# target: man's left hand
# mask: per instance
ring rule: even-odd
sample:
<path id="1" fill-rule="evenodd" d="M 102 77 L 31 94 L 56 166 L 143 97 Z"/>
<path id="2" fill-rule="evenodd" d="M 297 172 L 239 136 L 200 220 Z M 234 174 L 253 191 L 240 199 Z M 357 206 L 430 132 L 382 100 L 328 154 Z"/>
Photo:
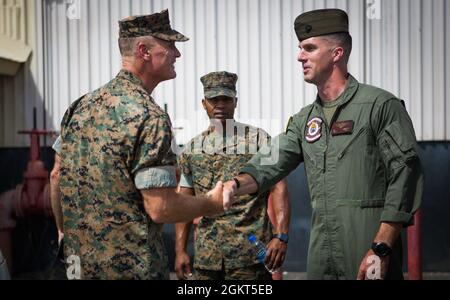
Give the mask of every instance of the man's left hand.
<path id="1" fill-rule="evenodd" d="M 369 250 L 367 254 L 363 260 L 360 266 L 357 278 L 357 280 L 384 280 L 386 276 L 387 271 L 389 264 L 390 258 L 389 256 L 381 258 L 376 255 L 373 250 Z M 377 265 L 378 263 L 379 261 L 379 265 Z"/>
<path id="2" fill-rule="evenodd" d="M 287 244 L 276 238 L 273 238 L 267 247 L 266 254 L 266 258 L 265 262 L 270 271 L 274 271 L 282 267 L 283 264 L 285 259 L 287 248 Z"/>

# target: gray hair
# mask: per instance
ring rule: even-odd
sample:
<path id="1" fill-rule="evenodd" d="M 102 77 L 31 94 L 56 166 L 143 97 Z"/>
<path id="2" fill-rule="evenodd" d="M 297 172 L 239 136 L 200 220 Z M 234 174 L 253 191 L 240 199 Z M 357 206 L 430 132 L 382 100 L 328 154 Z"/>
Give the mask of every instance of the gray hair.
<path id="1" fill-rule="evenodd" d="M 155 39 L 151 36 L 142 36 L 144 37 L 123 38 L 119 38 L 118 42 L 119 44 L 120 54 L 121 52 L 122 57 L 129 57 L 134 56 L 136 49 L 137 46 L 139 42 L 144 43 L 149 49 L 150 50 L 154 47 L 155 43 Z"/>

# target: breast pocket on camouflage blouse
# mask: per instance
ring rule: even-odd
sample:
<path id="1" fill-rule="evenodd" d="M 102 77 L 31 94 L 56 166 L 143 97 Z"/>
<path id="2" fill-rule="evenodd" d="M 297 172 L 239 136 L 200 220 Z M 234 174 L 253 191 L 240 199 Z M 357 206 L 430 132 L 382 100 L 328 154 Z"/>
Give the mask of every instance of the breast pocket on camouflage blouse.
<path id="1" fill-rule="evenodd" d="M 199 187 L 204 190 L 211 190 L 214 184 L 214 181 L 215 173 L 213 169 L 210 165 L 202 163 L 203 164 L 195 164 L 191 166 L 192 170 L 192 177 L 194 185 Z"/>

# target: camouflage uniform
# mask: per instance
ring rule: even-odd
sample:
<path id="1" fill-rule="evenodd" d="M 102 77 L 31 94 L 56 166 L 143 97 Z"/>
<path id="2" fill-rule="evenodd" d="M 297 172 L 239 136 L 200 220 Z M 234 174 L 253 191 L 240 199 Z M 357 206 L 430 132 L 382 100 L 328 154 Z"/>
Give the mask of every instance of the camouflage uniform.
<path id="1" fill-rule="evenodd" d="M 122 70 L 113 80 L 99 89 L 77 100 L 69 109 L 63 118 L 60 144 L 61 168 L 61 176 L 60 183 L 64 218 L 65 250 L 66 258 L 73 255 L 81 258 L 81 279 L 168 279 L 168 262 L 162 238 L 162 225 L 155 224 L 146 213 L 140 190 L 156 188 L 176 188 L 176 157 L 171 150 L 172 135 L 170 117 L 156 104 L 138 77 L 129 72 Z M 150 32 L 152 28 L 158 32 L 169 29 L 157 27 L 163 21 L 168 22 L 168 12 L 163 12 L 165 19 L 158 14 L 121 21 L 121 36 L 133 37 L 154 34 Z M 146 29 L 136 28 L 145 25 L 135 20 L 145 20 Z"/>
<path id="2" fill-rule="evenodd" d="M 195 242 L 195 259 L 194 268 L 198 270 L 222 271 L 223 266 L 227 273 L 232 270 L 251 267 L 257 265 L 256 255 L 251 245 L 248 241 L 248 236 L 253 234 L 261 241 L 267 244 L 272 238 L 270 223 L 267 213 L 268 192 L 260 195 L 242 196 L 232 207 L 230 211 L 222 215 L 211 217 L 203 217 L 198 224 L 197 235 Z M 196 195 L 204 195 L 214 187 L 218 181 L 227 182 L 239 174 L 241 170 L 257 151 L 269 141 L 269 135 L 262 130 L 245 124 L 234 123 L 235 130 L 229 129 L 227 137 L 211 127 L 188 143 L 179 158 L 179 167 L 181 171 L 181 187 L 194 189 Z M 222 94 L 231 97 L 237 96 L 234 86 L 238 77 L 222 71 L 201 79 L 205 87 L 205 96 L 210 99 Z"/>

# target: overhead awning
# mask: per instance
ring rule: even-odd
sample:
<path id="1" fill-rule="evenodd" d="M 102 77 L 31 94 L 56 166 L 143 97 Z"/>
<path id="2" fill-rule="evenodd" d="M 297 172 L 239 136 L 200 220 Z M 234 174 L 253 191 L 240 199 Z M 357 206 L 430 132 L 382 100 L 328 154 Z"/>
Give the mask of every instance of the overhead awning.
<path id="1" fill-rule="evenodd" d="M 24 43 L 18 40 L 13 39 L 4 35 L 0 34 L 0 75 L 15 76 L 17 73 L 21 65 L 27 61 L 32 51 L 30 47 Z"/>

